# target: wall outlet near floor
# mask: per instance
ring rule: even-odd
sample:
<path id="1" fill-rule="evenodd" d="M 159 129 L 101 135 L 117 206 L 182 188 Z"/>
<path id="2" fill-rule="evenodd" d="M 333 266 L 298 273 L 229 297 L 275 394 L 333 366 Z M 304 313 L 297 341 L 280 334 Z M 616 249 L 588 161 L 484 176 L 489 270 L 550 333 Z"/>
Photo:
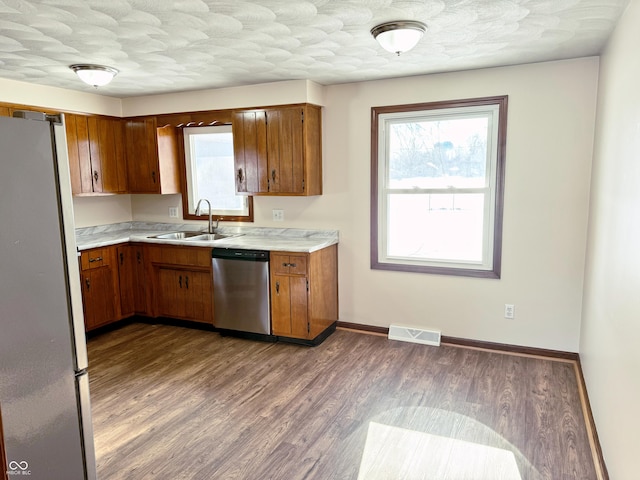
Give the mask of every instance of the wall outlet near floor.
<path id="1" fill-rule="evenodd" d="M 272 215 L 273 221 L 284 221 L 284 210 L 280 209 L 273 209 L 272 211 Z"/>
<path id="2" fill-rule="evenodd" d="M 176 207 L 169 207 L 169 217 L 172 218 L 178 218 L 178 208 Z"/>
<path id="3" fill-rule="evenodd" d="M 504 309 L 504 317 L 508 319 L 514 319 L 515 315 L 515 305 L 513 304 L 505 304 Z"/>

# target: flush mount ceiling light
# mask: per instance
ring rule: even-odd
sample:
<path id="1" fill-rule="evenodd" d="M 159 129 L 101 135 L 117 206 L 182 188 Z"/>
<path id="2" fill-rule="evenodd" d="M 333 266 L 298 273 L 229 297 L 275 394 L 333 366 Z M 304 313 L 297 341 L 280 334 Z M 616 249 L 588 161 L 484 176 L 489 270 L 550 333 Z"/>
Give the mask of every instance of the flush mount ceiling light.
<path id="1" fill-rule="evenodd" d="M 73 70 L 83 82 L 95 87 L 107 85 L 119 71 L 108 66 L 87 64 L 75 64 L 68 67 Z"/>
<path id="2" fill-rule="evenodd" d="M 427 28 L 426 24 L 418 21 L 394 21 L 381 24 L 374 27 L 371 31 L 372 35 L 385 50 L 399 55 L 414 48 L 425 32 Z"/>

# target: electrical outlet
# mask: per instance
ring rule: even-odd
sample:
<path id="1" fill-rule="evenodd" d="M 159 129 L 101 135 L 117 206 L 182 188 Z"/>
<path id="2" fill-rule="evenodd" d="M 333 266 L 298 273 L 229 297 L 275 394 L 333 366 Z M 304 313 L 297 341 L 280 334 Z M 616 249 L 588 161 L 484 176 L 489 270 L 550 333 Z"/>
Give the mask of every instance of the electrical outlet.
<path id="1" fill-rule="evenodd" d="M 272 215 L 273 221 L 284 221 L 284 210 L 280 209 L 273 209 L 272 211 Z"/>
<path id="2" fill-rule="evenodd" d="M 169 217 L 172 218 L 178 218 L 178 208 L 176 207 L 169 207 Z"/>
<path id="3" fill-rule="evenodd" d="M 505 304 L 504 313 L 504 317 L 508 319 L 514 319 L 515 315 L 515 305 L 511 304 Z"/>

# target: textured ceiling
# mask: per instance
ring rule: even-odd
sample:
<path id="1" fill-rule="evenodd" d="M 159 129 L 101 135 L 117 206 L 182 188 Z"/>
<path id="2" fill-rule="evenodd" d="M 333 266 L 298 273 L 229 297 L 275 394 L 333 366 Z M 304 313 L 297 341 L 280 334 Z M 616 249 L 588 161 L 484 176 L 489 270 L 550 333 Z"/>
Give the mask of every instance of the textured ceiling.
<path id="1" fill-rule="evenodd" d="M 94 88 L 84 85 L 67 66 L 76 63 L 100 63 L 117 68 L 120 72 L 109 86 L 99 88 L 98 93 L 119 97 L 263 83 L 283 80 L 308 79 L 325 85 L 330 84 L 553 60 L 594 55 L 600 51 L 629 0 L 261 0 L 253 1 L 231 0 L 0 0 L 0 77 L 91 92 Z M 419 20 L 428 24 L 428 31 L 415 49 L 398 57 L 381 49 L 369 32 L 374 25 L 391 20 Z"/>

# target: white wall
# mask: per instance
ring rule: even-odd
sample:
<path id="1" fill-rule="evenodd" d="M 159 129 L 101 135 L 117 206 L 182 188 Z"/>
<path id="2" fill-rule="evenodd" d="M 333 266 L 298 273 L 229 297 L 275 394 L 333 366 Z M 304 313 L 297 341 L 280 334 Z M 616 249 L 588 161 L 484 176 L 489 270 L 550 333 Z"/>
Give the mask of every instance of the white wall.
<path id="1" fill-rule="evenodd" d="M 254 197 L 256 225 L 340 229 L 340 320 L 378 326 L 388 326 L 391 322 L 442 329 L 443 335 L 577 352 L 580 324 L 598 64 L 597 57 L 576 60 L 381 81 L 328 86 L 324 88 L 323 133 L 324 163 L 324 195 L 310 198 Z M 374 106 L 498 95 L 509 95 L 503 260 L 502 280 L 490 280 L 371 270 L 369 266 L 370 128 L 370 108 Z M 166 104 L 163 96 L 123 99 L 123 110 L 127 115 L 179 111 L 181 94 L 188 107 L 198 98 L 198 92 L 168 95 Z M 168 221 L 168 208 L 180 199 L 133 196 L 132 209 L 135 220 Z M 247 101 L 238 88 L 226 97 L 227 105 Z M 504 303 L 516 304 L 516 320 L 503 319 Z M 272 208 L 285 209 L 285 222 L 276 223 L 271 220 Z M 259 97 L 263 105 L 281 103 L 265 89 Z M 209 94 L 202 97 L 201 108 L 217 108 L 208 104 Z M 261 89 L 253 87 L 252 95 Z"/>
<path id="2" fill-rule="evenodd" d="M 0 79 L 0 101 L 115 115 L 131 115 L 302 102 L 323 103 L 324 195 L 310 198 L 255 197 L 255 225 L 340 229 L 340 317 L 342 321 L 387 327 L 391 322 L 442 329 L 443 335 L 577 352 L 579 340 L 588 202 L 598 68 L 598 58 L 576 60 L 322 87 L 303 80 L 237 88 L 120 99 Z M 502 279 L 490 280 L 395 272 L 374 271 L 369 268 L 370 108 L 374 106 L 476 97 L 509 94 L 509 108 Z M 133 220 L 170 221 L 167 207 L 180 205 L 180 196 L 127 195 L 74 199 L 77 227 Z M 516 304 L 516 320 L 503 319 L 504 303 Z M 285 209 L 285 222 L 276 223 L 271 220 L 272 208 Z"/>
<path id="3" fill-rule="evenodd" d="M 132 195 L 112 195 L 108 196 L 88 197 L 73 197 L 75 227 L 78 228 L 91 226 L 111 224 L 123 222 L 128 222 L 132 220 L 132 204 L 131 199 Z"/>
<path id="4" fill-rule="evenodd" d="M 319 105 L 324 105 L 323 90 L 321 86 L 308 80 L 291 80 L 264 84 L 184 92 L 168 94 L 123 98 L 123 117 L 132 116 L 167 113 L 223 109 L 243 108 L 294 103 L 313 103 Z"/>
<path id="5" fill-rule="evenodd" d="M 616 29 L 601 59 L 595 151 L 584 297 L 584 310 L 580 353 L 591 404 L 611 479 L 638 479 L 638 448 L 637 433 L 640 429 L 640 412 L 637 407 L 640 397 L 640 216 L 640 75 L 640 58 L 637 52 L 637 33 L 640 26 L 640 2 L 632 0 Z"/>
<path id="6" fill-rule="evenodd" d="M 115 116 L 122 116 L 121 100 L 117 98 L 99 95 L 99 90 L 94 90 L 91 86 L 86 86 L 87 92 L 74 91 L 55 87 L 40 85 L 0 78 L 0 102 L 4 102 L 63 110 Z"/>

